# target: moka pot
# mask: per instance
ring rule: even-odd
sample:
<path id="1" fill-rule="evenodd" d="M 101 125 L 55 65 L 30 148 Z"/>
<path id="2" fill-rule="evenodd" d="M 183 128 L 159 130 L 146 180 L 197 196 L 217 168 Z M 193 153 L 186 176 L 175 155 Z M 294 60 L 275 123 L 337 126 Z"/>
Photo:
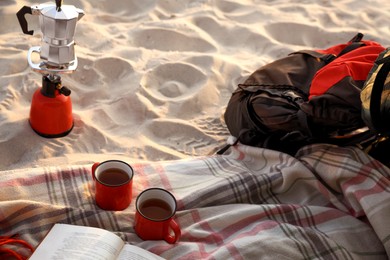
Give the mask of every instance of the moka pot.
<path id="1" fill-rule="evenodd" d="M 42 46 L 37 46 L 30 48 L 28 56 L 29 63 L 32 68 L 38 71 L 47 67 L 55 66 L 57 70 L 66 69 L 74 70 L 77 66 L 77 61 L 74 49 L 74 35 L 77 21 L 82 18 L 84 14 L 83 10 L 77 8 L 71 5 L 61 5 L 62 1 L 57 0 L 55 4 L 46 3 L 29 7 L 30 6 L 24 6 L 17 14 L 19 22 L 24 33 L 32 35 L 35 32 L 32 30 L 28 30 L 28 25 L 25 16 L 26 14 L 39 15 L 39 22 L 42 34 Z M 36 64 L 32 62 L 31 53 L 36 52 L 40 53 L 40 58 L 44 61 L 43 64 Z M 66 71 L 58 71 L 60 73 Z"/>
<path id="2" fill-rule="evenodd" d="M 74 49 L 74 35 L 77 21 L 85 14 L 82 10 L 70 5 L 62 5 L 62 1 L 56 0 L 56 4 L 44 4 L 32 6 L 24 6 L 17 14 L 19 22 L 24 33 L 32 35 L 35 32 L 28 30 L 28 26 L 25 14 L 39 15 L 39 21 L 42 34 L 41 46 L 35 46 L 30 48 L 27 58 L 30 66 L 33 70 L 42 74 L 42 87 L 36 90 L 33 96 L 30 111 L 29 123 L 35 132 L 44 137 L 52 138 L 65 136 L 72 130 L 73 126 L 72 105 L 70 97 L 70 90 L 62 85 L 60 74 L 67 73 L 72 73 L 77 67 L 77 59 Z M 41 61 L 37 64 L 32 61 L 32 53 L 39 53 Z"/>

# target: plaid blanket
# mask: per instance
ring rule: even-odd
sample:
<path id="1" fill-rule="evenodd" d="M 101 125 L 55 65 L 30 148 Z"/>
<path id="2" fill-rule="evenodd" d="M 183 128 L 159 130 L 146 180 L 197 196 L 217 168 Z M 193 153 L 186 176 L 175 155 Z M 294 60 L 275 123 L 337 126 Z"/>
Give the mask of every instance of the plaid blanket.
<path id="1" fill-rule="evenodd" d="M 295 158 L 275 151 L 238 145 L 225 156 L 213 156 L 174 161 L 131 163 L 135 170 L 133 189 L 133 202 L 126 210 L 115 212 L 101 210 L 94 203 L 94 189 L 89 165 L 64 168 L 34 168 L 0 172 L 0 235 L 20 234 L 23 239 L 36 247 L 54 223 L 66 223 L 104 228 L 113 232 L 129 243 L 141 247 L 168 259 L 388 259 L 390 255 L 390 170 L 358 149 L 350 147 L 342 148 L 330 145 L 315 145 L 306 147 L 299 151 Z M 171 245 L 163 241 L 142 241 L 134 232 L 133 226 L 135 197 L 143 190 L 150 187 L 162 187 L 171 191 L 179 201 L 176 219 L 182 229 L 182 236 L 179 243 Z"/>

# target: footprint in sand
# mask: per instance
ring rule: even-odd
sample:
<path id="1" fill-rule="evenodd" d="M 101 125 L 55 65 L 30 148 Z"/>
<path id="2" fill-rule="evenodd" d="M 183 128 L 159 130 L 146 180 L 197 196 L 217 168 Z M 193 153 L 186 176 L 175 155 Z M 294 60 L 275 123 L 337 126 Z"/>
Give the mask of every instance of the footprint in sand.
<path id="1" fill-rule="evenodd" d="M 222 14 L 227 18 L 245 26 L 249 24 L 254 24 L 258 23 L 261 18 L 259 17 L 270 15 L 267 13 L 267 9 L 261 7 L 257 8 L 253 8 L 253 6 L 248 5 L 244 3 L 238 3 L 227 1 L 216 1 L 215 5 L 217 9 L 219 9 Z"/>
<path id="2" fill-rule="evenodd" d="M 117 14 L 122 15 L 127 17 L 132 16 L 139 16 L 140 14 L 144 14 L 150 12 L 150 10 L 154 8 L 156 4 L 157 0 L 144 0 L 140 1 L 128 0 L 123 0 L 121 1 L 93 1 L 93 7 L 99 9 L 103 12 L 111 14 Z"/>
<path id="3" fill-rule="evenodd" d="M 105 129 L 101 127 L 102 125 L 95 122 L 86 123 L 82 121 L 79 115 L 75 115 L 75 125 L 73 129 L 69 135 L 64 139 L 56 139 L 51 142 L 46 146 L 51 147 L 56 151 L 64 148 L 68 142 L 72 148 L 72 152 L 89 152 L 105 150 L 106 151 L 111 151 L 124 152 L 125 148 L 113 138 L 110 137 L 110 133 Z M 106 125 L 112 123 L 107 120 Z"/>
<path id="4" fill-rule="evenodd" d="M 109 84 L 119 82 L 127 78 L 133 74 L 134 70 L 131 64 L 127 61 L 123 59 L 116 57 L 103 57 L 94 61 L 90 59 L 78 58 L 79 66 L 78 64 L 77 72 L 70 75 L 70 77 L 79 82 L 87 86 L 95 86 L 98 82 L 101 86 L 101 82 Z"/>
<path id="5" fill-rule="evenodd" d="M 0 2 L 0 6 L 8 6 L 13 4 L 16 3 L 16 0 L 3 0 Z"/>
<path id="6" fill-rule="evenodd" d="M 216 117 L 206 117 L 208 116 L 204 117 L 198 118 L 194 120 L 195 125 L 201 129 L 205 134 L 212 136 L 218 139 L 221 138 L 225 141 L 228 136 L 230 136 L 230 134 L 223 120 L 223 117 L 219 117 L 215 118 Z"/>
<path id="7" fill-rule="evenodd" d="M 138 82 L 140 77 L 134 74 L 133 66 L 127 61 L 117 57 L 105 57 L 98 59 L 79 57 L 79 65 L 76 72 L 66 76 L 68 78 L 64 78 L 64 84 L 72 90 L 73 109 L 76 110 L 95 109 L 113 102 L 116 106 L 119 100 L 128 95 L 132 95 L 135 89 L 139 86 Z M 117 115 L 121 115 L 121 112 L 112 112 Z"/>
<path id="8" fill-rule="evenodd" d="M 191 97 L 204 85 L 207 80 L 207 76 L 197 68 L 191 65 L 183 63 L 168 63 L 159 66 L 145 74 L 141 81 L 141 85 L 148 94 L 158 100 L 167 101 L 174 101 L 183 100 Z"/>
<path id="9" fill-rule="evenodd" d="M 157 119 L 155 120 L 151 120 L 150 123 L 146 124 L 145 128 L 143 132 L 149 139 L 154 141 L 159 144 L 177 151 L 183 154 L 190 155 L 203 155 L 208 153 L 212 146 L 216 145 L 216 140 L 212 137 L 206 134 L 192 124 L 182 121 L 178 121 L 175 119 L 171 120 L 163 119 Z M 174 132 L 176 134 L 171 134 Z"/>
<path id="10" fill-rule="evenodd" d="M 189 4 L 190 1 L 191 3 L 191 0 L 182 0 L 178 1 L 157 1 L 157 9 L 161 9 L 162 10 L 166 13 L 171 14 L 175 13 L 179 13 L 188 8 Z"/>
<path id="11" fill-rule="evenodd" d="M 14 119 L 8 120 L 2 123 L 2 130 L 0 134 L 0 140 L 2 140 L 0 148 L 0 171 L 8 168 L 15 164 L 19 164 L 24 161 L 34 156 L 38 157 L 40 153 L 36 153 L 43 145 L 39 138 L 31 138 L 31 136 L 35 134 L 28 124 L 28 120 L 25 118 L 16 120 Z M 28 147 L 34 147 L 34 149 L 28 149 Z"/>
<path id="12" fill-rule="evenodd" d="M 101 73 L 104 78 L 106 82 L 110 83 L 120 81 L 128 77 L 135 72 L 131 64 L 127 61 L 117 57 L 105 57 L 107 58 L 102 58 L 97 60 L 95 63 L 95 68 Z"/>
<path id="13" fill-rule="evenodd" d="M 204 16 L 198 16 L 193 19 L 194 25 L 195 25 L 209 35 L 214 41 L 219 43 L 224 46 L 227 46 L 236 48 L 236 46 L 240 46 L 240 50 L 245 49 L 249 51 L 254 54 L 257 53 L 262 52 L 264 47 L 271 42 L 267 38 L 261 35 L 254 30 L 245 26 L 241 26 L 237 23 L 226 25 L 222 23 L 214 17 L 208 15 Z"/>
<path id="14" fill-rule="evenodd" d="M 99 75 L 97 71 L 93 67 L 93 62 L 91 59 L 87 59 L 79 57 L 78 58 L 78 67 L 76 72 L 71 74 L 70 75 L 69 77 L 73 79 L 77 82 L 88 87 L 93 86 L 97 86 L 95 85 L 99 83 Z"/>
<path id="15" fill-rule="evenodd" d="M 272 36 L 272 38 L 282 43 L 294 45 L 305 46 L 308 48 L 313 47 L 324 48 L 330 45 L 330 43 L 340 41 L 340 34 L 327 32 L 320 29 L 318 27 L 307 25 L 289 22 L 290 23 L 281 22 L 283 23 L 276 23 L 270 24 L 265 26 L 265 30 Z"/>
<path id="16" fill-rule="evenodd" d="M 215 46 L 201 38 L 196 34 L 190 35 L 182 31 L 171 29 L 160 28 L 156 29 L 152 28 L 150 29 L 144 28 L 144 29 L 132 32 L 130 36 L 132 40 L 132 44 L 136 47 L 142 47 L 148 49 L 154 49 L 162 51 L 182 51 L 199 52 L 203 53 L 208 52 L 213 52 L 217 49 Z"/>

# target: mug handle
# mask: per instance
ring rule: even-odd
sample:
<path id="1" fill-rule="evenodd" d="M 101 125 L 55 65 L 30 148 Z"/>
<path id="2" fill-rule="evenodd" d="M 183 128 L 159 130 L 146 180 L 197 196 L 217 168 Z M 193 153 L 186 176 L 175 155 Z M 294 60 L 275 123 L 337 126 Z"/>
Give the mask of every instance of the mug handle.
<path id="1" fill-rule="evenodd" d="M 27 55 L 27 59 L 30 67 L 34 69 L 35 70 L 39 71 L 43 68 L 40 67 L 41 64 L 39 63 L 34 63 L 32 60 L 32 53 L 39 53 L 39 55 L 41 51 L 41 47 L 39 46 L 34 46 L 30 48 Z"/>
<path id="2" fill-rule="evenodd" d="M 92 168 L 91 174 L 92 172 L 92 177 L 95 181 L 95 171 L 98 166 L 100 163 L 99 162 L 95 162 L 92 166 L 92 167 L 91 170 Z"/>
<path id="3" fill-rule="evenodd" d="M 176 243 L 179 239 L 181 235 L 181 231 L 179 225 L 174 221 L 176 220 L 171 219 L 169 226 L 172 230 L 174 232 L 174 236 L 170 235 L 169 231 L 168 230 L 168 234 L 165 235 L 164 240 L 169 243 L 172 244 Z"/>

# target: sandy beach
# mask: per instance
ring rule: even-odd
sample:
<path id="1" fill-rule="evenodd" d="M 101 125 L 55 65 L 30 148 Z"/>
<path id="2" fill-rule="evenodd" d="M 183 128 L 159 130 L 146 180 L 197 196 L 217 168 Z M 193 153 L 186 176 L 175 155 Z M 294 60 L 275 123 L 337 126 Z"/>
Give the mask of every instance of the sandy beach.
<path id="1" fill-rule="evenodd" d="M 153 161 L 172 160 L 209 155 L 224 144 L 229 135 L 223 120 L 223 112 L 234 89 L 258 67 L 295 51 L 303 49 L 320 49 L 349 40 L 358 32 L 363 32 L 365 39 L 376 40 L 384 46 L 390 46 L 390 31 L 388 21 L 390 9 L 390 2 L 375 0 L 305 1 L 239 0 L 186 0 L 178 1 L 94 0 L 64 0 L 64 4 L 73 5 L 84 10 L 85 15 L 77 24 L 75 36 L 78 67 L 73 74 L 62 76 L 63 84 L 72 91 L 71 97 L 73 105 L 74 128 L 66 137 L 51 139 L 41 137 L 32 130 L 28 121 L 32 95 L 41 84 L 41 75 L 31 70 L 27 62 L 27 53 L 30 47 L 41 45 L 41 34 L 36 16 L 29 16 L 28 20 L 35 32 L 33 36 L 23 34 L 15 14 L 22 6 L 43 3 L 48 1 L 31 1 L 1 0 L 0 5 L 0 141 L 0 170 L 71 164 L 75 165 L 115 158 L 130 161 Z"/>

